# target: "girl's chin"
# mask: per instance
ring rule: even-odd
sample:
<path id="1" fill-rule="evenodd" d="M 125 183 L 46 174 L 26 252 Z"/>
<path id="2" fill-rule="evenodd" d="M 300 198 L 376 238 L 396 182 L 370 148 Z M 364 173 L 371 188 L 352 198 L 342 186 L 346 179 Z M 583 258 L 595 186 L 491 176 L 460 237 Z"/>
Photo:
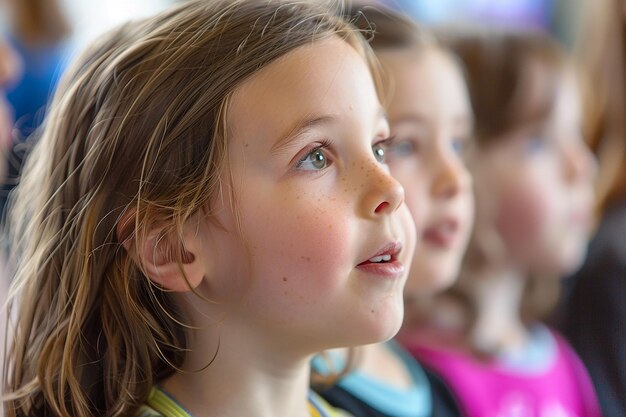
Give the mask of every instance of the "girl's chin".
<path id="1" fill-rule="evenodd" d="M 385 342 L 395 337 L 399 331 L 403 321 L 404 315 L 404 307 L 402 302 L 402 306 L 397 311 L 385 313 L 383 318 L 382 313 L 371 327 L 370 331 L 365 333 L 363 341 L 358 344 L 368 344 Z M 377 314 L 374 310 L 372 314 Z"/>

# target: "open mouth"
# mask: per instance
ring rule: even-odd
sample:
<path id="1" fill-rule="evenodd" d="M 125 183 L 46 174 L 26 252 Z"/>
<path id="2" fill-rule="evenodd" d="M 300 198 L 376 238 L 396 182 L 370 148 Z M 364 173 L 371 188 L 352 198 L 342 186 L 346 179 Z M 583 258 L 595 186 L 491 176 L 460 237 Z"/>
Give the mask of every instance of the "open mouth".
<path id="1" fill-rule="evenodd" d="M 383 255 L 379 256 L 378 256 L 368 259 L 368 262 L 375 263 L 383 263 L 390 262 L 392 259 L 392 255 L 388 254 Z"/>
<path id="2" fill-rule="evenodd" d="M 393 242 L 383 247 L 375 254 L 366 260 L 357 265 L 357 268 L 363 271 L 373 274 L 387 276 L 400 276 L 404 271 L 404 265 L 398 260 L 398 256 L 402 249 L 401 243 L 397 242 Z"/>
<path id="3" fill-rule="evenodd" d="M 359 266 L 369 264 L 384 264 L 391 263 L 397 260 L 397 254 L 382 254 L 384 255 L 380 255 L 374 256 L 363 262 L 358 265 Z"/>
<path id="4" fill-rule="evenodd" d="M 384 246 L 376 254 L 365 261 L 360 263 L 359 265 L 370 264 L 375 264 L 388 263 L 393 262 L 397 260 L 398 255 L 402 249 L 402 245 L 398 242 L 394 242 Z"/>

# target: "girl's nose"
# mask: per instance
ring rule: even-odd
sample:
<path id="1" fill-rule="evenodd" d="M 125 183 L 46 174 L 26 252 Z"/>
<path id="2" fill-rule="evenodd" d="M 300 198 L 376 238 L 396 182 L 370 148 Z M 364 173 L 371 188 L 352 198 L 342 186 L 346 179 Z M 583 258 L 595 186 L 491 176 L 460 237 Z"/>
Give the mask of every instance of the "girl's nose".
<path id="1" fill-rule="evenodd" d="M 386 215 L 394 212 L 404 203 L 404 189 L 400 183 L 394 178 L 390 174 L 388 170 L 383 164 L 373 163 L 366 178 L 367 182 L 363 185 L 368 190 L 365 194 L 363 204 L 364 214 L 368 217 L 374 218 Z"/>
<path id="2" fill-rule="evenodd" d="M 586 144 L 581 141 L 580 143 L 570 146 L 564 153 L 564 164 L 566 177 L 569 181 L 576 182 L 581 180 L 595 178 L 597 171 L 597 163 L 595 158 Z"/>

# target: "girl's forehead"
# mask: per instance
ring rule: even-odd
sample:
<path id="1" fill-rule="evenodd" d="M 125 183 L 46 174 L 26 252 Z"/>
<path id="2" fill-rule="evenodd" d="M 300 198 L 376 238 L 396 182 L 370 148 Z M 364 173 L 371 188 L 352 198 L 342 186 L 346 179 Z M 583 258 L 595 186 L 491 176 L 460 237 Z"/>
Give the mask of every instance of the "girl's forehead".
<path id="1" fill-rule="evenodd" d="M 297 48 L 263 68 L 247 80 L 234 91 L 228 109 L 227 119 L 231 131 L 246 136 L 276 135 L 292 125 L 294 121 L 309 117 L 341 114 L 349 110 L 369 112 L 368 107 L 379 107 L 378 100 L 371 74 L 364 59 L 351 45 L 337 37 L 332 37 Z"/>

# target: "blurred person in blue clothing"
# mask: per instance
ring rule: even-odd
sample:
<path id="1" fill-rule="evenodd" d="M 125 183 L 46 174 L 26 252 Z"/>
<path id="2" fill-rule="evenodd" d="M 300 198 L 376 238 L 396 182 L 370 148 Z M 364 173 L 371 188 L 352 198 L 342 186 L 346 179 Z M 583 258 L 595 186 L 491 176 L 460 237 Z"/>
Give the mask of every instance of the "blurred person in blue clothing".
<path id="1" fill-rule="evenodd" d="M 0 36 L 0 157 L 0 178 L 4 177 L 6 168 L 2 162 L 5 161 L 5 156 L 12 142 L 13 120 L 12 111 L 4 96 L 4 87 L 17 77 L 21 68 L 21 64 L 17 55 L 3 38 Z M 4 340 L 6 333 L 7 316 L 4 308 L 8 287 L 8 280 L 4 272 L 4 260 L 0 251 L 0 357 L 3 357 L 2 352 L 5 345 Z M 0 375 L 3 375 L 2 368 L 2 361 L 0 361 Z M 0 401 L 0 415 L 4 415 L 2 411 L 2 404 Z"/>
<path id="2" fill-rule="evenodd" d="M 10 17 L 9 40 L 23 62 L 24 70 L 18 83 L 7 90 L 7 97 L 15 111 L 17 126 L 25 137 L 29 134 L 41 123 L 43 117 L 43 110 L 51 95 L 63 69 L 66 51 L 66 40 L 69 33 L 69 26 L 63 14 L 61 5 L 55 0 L 6 0 Z"/>
<path id="3" fill-rule="evenodd" d="M 64 67 L 67 50 L 66 40 L 71 29 L 63 13 L 62 7 L 57 0 L 4 0 L 9 17 L 7 39 L 22 63 L 22 71 L 18 79 L 6 89 L 6 99 L 13 110 L 16 132 L 10 153 L 4 157 L 4 163 L 8 165 L 8 171 L 0 189 L 0 210 L 4 211 L 8 194 L 16 185 L 24 156 L 23 143 L 36 129 L 43 120 L 45 109 Z"/>
<path id="4" fill-rule="evenodd" d="M 5 87 L 15 80 L 21 72 L 21 61 L 8 43 L 4 39 L 0 37 L 0 156 L 0 178 L 4 178 L 6 174 L 6 167 L 4 163 L 7 154 L 12 142 L 13 121 L 14 117 L 12 108 L 6 99 L 5 92 Z"/>

